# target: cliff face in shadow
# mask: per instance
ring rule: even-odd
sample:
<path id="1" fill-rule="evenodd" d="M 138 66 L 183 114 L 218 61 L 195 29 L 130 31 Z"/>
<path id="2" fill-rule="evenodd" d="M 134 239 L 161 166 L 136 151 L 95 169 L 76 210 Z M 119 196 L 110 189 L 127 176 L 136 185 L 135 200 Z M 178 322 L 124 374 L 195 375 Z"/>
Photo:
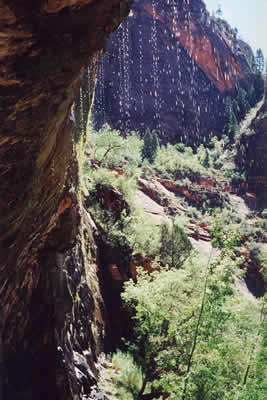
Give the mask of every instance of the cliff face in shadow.
<path id="1" fill-rule="evenodd" d="M 0 192 L 0 238 L 1 242 L 0 261 L 0 397 L 4 399 L 63 399 L 81 398 L 82 393 L 88 395 L 96 373 L 94 364 L 101 347 L 104 311 L 98 289 L 95 261 L 85 261 L 86 249 L 93 256 L 94 246 L 89 218 L 83 210 L 78 195 L 78 171 L 77 148 L 74 140 L 78 135 L 70 112 L 76 92 L 81 85 L 87 87 L 87 112 L 93 95 L 98 50 L 102 48 L 109 33 L 118 26 L 122 18 L 127 15 L 128 2 L 116 0 L 101 1 L 91 0 L 23 1 L 11 0 L 0 2 L 0 61 L 1 67 L 0 90 L 0 171 L 1 179 Z M 85 116 L 75 112 L 77 127 Z"/>
<path id="2" fill-rule="evenodd" d="M 112 36 L 112 39 L 108 42 L 107 51 L 100 64 L 93 111 L 94 122 L 97 128 L 107 121 L 112 127 L 122 131 L 137 130 L 143 133 L 147 127 L 158 130 L 162 140 L 176 142 L 181 139 L 190 144 L 196 145 L 220 131 L 226 122 L 225 97 L 235 95 L 237 83 L 245 87 L 253 82 L 250 48 L 239 41 L 226 21 L 210 17 L 202 0 L 179 1 L 147 0 L 137 0 L 129 17 Z"/>
<path id="3" fill-rule="evenodd" d="M 267 196 L 267 99 L 266 95 L 267 85 L 266 86 L 267 79 L 265 75 L 265 97 L 263 103 L 256 116 L 252 121 L 248 129 L 242 133 L 238 143 L 237 150 L 236 162 L 239 168 L 246 174 L 248 190 L 254 194 L 257 206 L 261 209 L 266 208 Z"/>

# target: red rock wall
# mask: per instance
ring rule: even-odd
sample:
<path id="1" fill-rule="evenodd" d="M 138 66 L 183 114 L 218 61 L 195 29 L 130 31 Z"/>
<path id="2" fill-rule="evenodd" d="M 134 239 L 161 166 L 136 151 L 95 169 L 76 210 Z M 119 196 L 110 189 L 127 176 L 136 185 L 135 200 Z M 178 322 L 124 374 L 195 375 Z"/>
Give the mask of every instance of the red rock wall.
<path id="1" fill-rule="evenodd" d="M 84 254 L 86 246 L 84 235 L 90 236 L 92 227 L 88 224 L 84 227 L 85 219 L 76 191 L 78 187 L 78 167 L 75 140 L 75 128 L 71 114 L 72 103 L 83 76 L 83 69 L 90 65 L 90 93 L 91 99 L 94 87 L 96 54 L 104 45 L 107 35 L 121 20 L 121 0 L 32 0 L 28 1 L 12 0 L 0 0 L 0 115 L 1 119 L 0 138 L 0 304 L 0 398 L 9 399 L 31 398 L 38 399 L 76 399 L 89 392 L 96 375 L 94 364 L 101 347 L 103 324 L 100 309 L 101 298 L 98 287 L 94 262 L 86 261 Z M 92 238 L 89 247 L 94 247 Z"/>
<path id="2" fill-rule="evenodd" d="M 113 127 L 122 131 L 138 130 L 143 133 L 148 128 L 157 130 L 163 142 L 181 140 L 195 147 L 213 135 L 220 133 L 226 121 L 225 98 L 229 95 L 235 95 L 236 84 L 249 85 L 253 74 L 245 53 L 241 49 L 239 43 L 229 25 L 222 21 L 220 26 L 210 17 L 202 0 L 179 1 L 147 0 L 137 0 L 129 17 L 112 36 L 112 40 L 108 44 L 108 51 L 101 61 L 101 67 L 98 77 L 93 114 L 96 126 L 100 127 L 103 122 L 107 122 Z"/>

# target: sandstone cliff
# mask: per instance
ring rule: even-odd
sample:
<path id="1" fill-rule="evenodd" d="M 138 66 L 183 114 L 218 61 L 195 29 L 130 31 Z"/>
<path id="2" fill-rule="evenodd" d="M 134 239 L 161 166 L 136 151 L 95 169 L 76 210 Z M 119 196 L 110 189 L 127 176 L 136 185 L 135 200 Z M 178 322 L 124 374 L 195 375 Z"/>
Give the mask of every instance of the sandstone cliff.
<path id="1" fill-rule="evenodd" d="M 0 236 L 1 240 L 0 261 L 0 399 L 77 399 L 90 394 L 90 387 L 95 380 L 94 364 L 101 347 L 103 324 L 103 312 L 96 273 L 92 225 L 88 216 L 82 209 L 78 192 L 79 183 L 76 140 L 79 135 L 71 117 L 71 107 L 80 85 L 87 88 L 87 112 L 93 93 L 98 50 L 104 46 L 107 37 L 127 14 L 129 1 L 64 0 L 30 1 L 0 1 L 0 59 L 1 71 L 0 86 L 1 122 L 0 135 L 1 207 Z M 83 123 L 85 118 L 76 107 L 76 127 Z M 90 251 L 91 257 L 89 261 L 85 260 L 84 253 Z"/>
<path id="2" fill-rule="evenodd" d="M 210 17 L 202 0 L 179 1 L 147 0 L 138 0 L 134 4 L 133 10 L 129 17 L 113 35 L 107 46 L 107 51 L 100 64 L 93 113 L 94 120 L 97 127 L 107 122 L 113 127 L 122 131 L 137 130 L 143 133 L 147 127 L 158 131 L 163 141 L 176 141 L 181 139 L 190 144 L 197 145 L 213 134 L 219 133 L 226 121 L 225 98 L 229 95 L 234 96 L 237 85 L 250 85 L 253 81 L 251 51 L 248 46 L 238 40 L 235 33 L 226 21 Z"/>

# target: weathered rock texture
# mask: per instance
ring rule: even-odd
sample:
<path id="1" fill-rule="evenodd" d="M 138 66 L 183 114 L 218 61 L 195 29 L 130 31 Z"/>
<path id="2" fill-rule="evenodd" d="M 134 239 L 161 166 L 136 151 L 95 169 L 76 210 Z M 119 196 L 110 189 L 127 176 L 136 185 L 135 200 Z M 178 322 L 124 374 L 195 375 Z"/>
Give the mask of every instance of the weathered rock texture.
<path id="1" fill-rule="evenodd" d="M 129 17 L 112 36 L 112 40 L 108 42 L 107 51 L 100 64 L 93 113 L 97 128 L 106 121 L 113 127 L 122 131 L 137 130 L 143 133 L 147 127 L 158 130 L 162 140 L 176 142 L 182 138 L 187 143 L 195 145 L 221 130 L 226 121 L 226 113 L 224 101 L 226 96 L 235 94 L 237 83 L 245 87 L 253 81 L 252 67 L 253 55 L 248 45 L 238 41 L 235 34 L 226 21 L 214 19 L 210 17 L 202 0 L 136 0 Z"/>
<path id="2" fill-rule="evenodd" d="M 267 88 L 267 78 L 265 75 L 265 97 L 264 102 L 250 126 L 248 130 L 242 134 L 238 145 L 236 161 L 240 169 L 246 174 L 248 189 L 252 192 L 251 197 L 254 193 L 255 200 L 252 204 L 252 208 L 258 207 L 262 208 L 266 208 L 267 200 L 267 98 L 266 94 Z M 252 197 L 246 199 L 248 203 L 252 203 Z"/>
<path id="3" fill-rule="evenodd" d="M 111 0 L 37 0 L 33 1 L 1 0 L 0 5 L 0 114 L 1 118 L 0 137 L 0 173 L 1 177 L 0 214 L 0 393 L 0 399 L 79 399 L 89 394 L 91 385 L 95 378 L 94 362 L 101 347 L 101 339 L 103 328 L 103 310 L 97 282 L 91 224 L 89 216 L 83 211 L 76 193 L 78 186 L 78 163 L 74 138 L 80 135 L 85 118 L 84 109 L 75 111 L 77 130 L 74 125 L 71 107 L 80 84 L 87 89 L 88 100 L 84 106 L 88 111 L 93 92 L 97 58 L 97 51 L 103 47 L 107 36 L 118 24 L 127 11 L 127 1 Z M 91 261 L 85 259 L 85 252 L 89 253 Z"/>

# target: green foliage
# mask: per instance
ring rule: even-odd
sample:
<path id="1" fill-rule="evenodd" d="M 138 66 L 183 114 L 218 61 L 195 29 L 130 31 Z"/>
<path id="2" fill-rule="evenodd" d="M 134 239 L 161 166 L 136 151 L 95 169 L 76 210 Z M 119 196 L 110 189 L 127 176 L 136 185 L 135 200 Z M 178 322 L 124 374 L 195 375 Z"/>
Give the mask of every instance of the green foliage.
<path id="1" fill-rule="evenodd" d="M 116 250 L 121 253 L 121 261 L 125 260 L 126 264 L 130 261 L 131 257 L 138 253 L 144 254 L 152 257 L 158 254 L 160 243 L 160 229 L 149 216 L 145 215 L 143 210 L 136 208 L 131 208 L 131 214 L 127 216 L 123 212 L 119 219 L 115 219 L 113 215 L 106 210 L 101 209 L 97 203 L 95 203 L 91 206 L 90 210 L 96 222 L 106 234 L 106 243 L 108 243 L 111 249 Z"/>
<path id="2" fill-rule="evenodd" d="M 223 131 L 224 134 L 228 136 L 230 143 L 233 143 L 236 135 L 237 135 L 238 131 L 238 122 L 235 114 L 232 110 L 229 116 L 229 121 L 226 125 Z"/>
<path id="3" fill-rule="evenodd" d="M 251 242 L 249 245 L 249 253 L 250 259 L 251 259 L 258 264 L 261 264 L 263 260 L 262 259 L 262 254 L 260 245 L 254 242 Z"/>
<path id="4" fill-rule="evenodd" d="M 142 387 L 143 380 L 141 368 L 135 363 L 132 355 L 128 353 L 124 353 L 118 350 L 112 355 L 112 364 L 116 372 L 113 375 L 113 379 L 115 383 L 116 396 L 120 399 L 127 400 L 138 400 L 138 395 Z"/>
<path id="5" fill-rule="evenodd" d="M 153 130 L 152 132 L 148 129 L 147 129 L 144 137 L 144 141 L 142 149 L 142 160 L 146 159 L 151 163 L 153 163 L 155 159 L 157 152 L 159 146 L 157 133 Z"/>
<path id="6" fill-rule="evenodd" d="M 204 176 L 208 174 L 212 174 L 212 171 L 207 171 L 204 167 L 200 162 L 197 155 L 193 154 L 193 151 L 191 147 L 184 147 L 182 152 L 177 150 L 177 145 L 166 144 L 168 146 L 163 146 L 159 149 L 155 160 L 153 166 L 157 174 L 170 179 L 177 180 L 188 178 L 195 181 L 201 177 L 199 176 Z"/>
<path id="7" fill-rule="evenodd" d="M 189 306 L 188 295 L 192 290 L 191 281 L 190 277 L 193 272 L 193 264 L 190 272 L 185 272 L 184 270 L 156 271 L 150 275 L 140 270 L 138 276 L 137 282 L 130 281 L 125 284 L 125 291 L 122 296 L 125 302 L 135 308 L 136 314 L 134 318 L 137 322 L 135 326 L 135 341 L 129 346 L 142 368 L 147 380 L 151 382 L 155 386 L 161 382 L 162 378 L 166 383 L 171 377 L 180 359 L 185 363 L 186 355 L 188 350 L 186 345 L 189 333 L 184 328 L 188 329 L 192 321 L 192 308 L 198 307 L 195 300 Z M 176 338 L 176 332 L 181 334 Z M 163 370 L 164 367 L 164 376 L 161 377 Z"/>
<path id="8" fill-rule="evenodd" d="M 246 360 L 244 356 L 244 346 L 250 346 L 258 326 L 255 317 L 258 311 L 258 306 L 254 303 L 254 314 L 246 312 L 247 303 L 242 301 L 239 297 L 233 297 L 232 280 L 234 264 L 230 256 L 230 250 L 233 244 L 233 237 L 227 240 L 227 246 L 221 257 L 211 263 L 205 274 L 204 266 L 207 261 L 196 257 L 190 258 L 182 269 L 161 270 L 148 274 L 140 269 L 136 283 L 130 281 L 125 284 L 125 290 L 122 295 L 124 302 L 135 309 L 135 317 L 134 339 L 129 345 L 129 350 L 133 352 L 136 360 L 142 368 L 147 389 L 156 396 L 168 391 L 171 399 L 206 399 L 210 400 L 232 398 L 243 379 L 243 372 L 246 366 Z M 203 309 L 200 304 L 199 299 L 203 295 Z M 183 398 L 184 392 L 186 382 L 186 394 Z M 206 279 L 205 290 L 203 286 Z M 239 314 L 236 319 L 237 309 Z M 190 358 L 190 368 L 188 368 Z"/>
<path id="9" fill-rule="evenodd" d="M 245 400 L 255 399 L 256 400 L 262 400 L 266 398 L 266 392 L 267 388 L 266 375 L 267 347 L 267 333 L 265 316 L 266 314 L 266 297 L 262 303 L 262 307 L 259 328 L 256 339 L 259 339 L 252 342 L 251 350 L 247 365 L 246 371 L 244 376 L 243 387 L 238 394 L 238 399 Z"/>
<path id="10" fill-rule="evenodd" d="M 238 104 L 239 111 L 236 116 L 237 117 L 239 121 L 244 118 L 246 114 L 249 110 L 250 109 L 250 105 L 248 99 L 248 95 L 245 89 L 239 87 L 237 95 L 236 100 Z"/>
<path id="11" fill-rule="evenodd" d="M 207 148 L 204 147 L 202 143 L 198 148 L 197 151 L 197 157 L 202 166 L 207 169 L 208 168 L 210 167 L 209 153 Z"/>
<path id="12" fill-rule="evenodd" d="M 227 123 L 225 125 L 223 129 L 223 134 L 228 138 L 228 142 L 227 145 L 231 144 L 235 141 L 234 140 L 238 133 L 239 128 L 238 125 L 238 118 L 240 118 L 241 112 L 240 106 L 238 100 L 238 95 L 236 100 L 235 98 L 231 103 L 231 99 L 228 97 L 226 100 L 226 109 L 228 117 Z M 248 106 L 247 104 L 247 111 L 250 107 L 249 104 Z M 238 89 L 240 90 L 238 91 L 242 90 L 244 89 Z M 245 90 L 244 93 L 246 93 Z"/>
<path id="13" fill-rule="evenodd" d="M 124 166 L 126 171 L 138 166 L 141 162 L 141 155 L 142 141 L 138 135 L 133 132 L 125 138 L 121 136 L 119 131 L 113 130 L 106 124 L 98 131 L 96 131 L 90 126 L 88 130 L 88 146 L 87 151 L 90 155 L 91 158 L 98 161 L 102 167 L 107 167 L 112 168 Z"/>
<path id="14" fill-rule="evenodd" d="M 258 50 L 257 48 L 255 60 L 256 64 L 257 71 L 261 73 L 263 73 L 264 69 L 264 56 L 262 50 L 259 48 Z"/>
<path id="15" fill-rule="evenodd" d="M 264 80 L 261 74 L 262 73 L 257 73 L 255 77 L 254 84 L 254 98 L 252 98 L 252 102 L 253 100 L 255 105 L 263 96 L 264 94 Z"/>
<path id="16" fill-rule="evenodd" d="M 242 260 L 237 258 L 236 247 L 240 246 L 240 238 L 233 229 L 239 228 L 242 236 L 256 240 L 263 237 L 265 220 L 252 227 L 244 223 L 231 211 L 218 209 L 204 217 L 209 221 L 216 220 L 211 230 L 213 247 L 219 247 L 220 256 L 209 259 L 192 253 L 190 243 L 182 228 L 188 221 L 183 213 L 176 216 L 175 220 L 160 227 L 135 206 L 136 178 L 140 173 L 139 165 L 151 176 L 156 171 L 159 175 L 176 180 L 188 187 L 201 177 L 214 174 L 213 168 L 220 168 L 229 179 L 239 179 L 236 168 L 224 155 L 226 141 L 234 140 L 229 134 L 219 141 L 215 136 L 207 147 L 200 146 L 195 155 L 190 147 L 185 147 L 182 143 L 159 148 L 152 134 L 148 134 L 150 144 L 143 145 L 142 140 L 134 133 L 124 138 L 105 125 L 98 133 L 90 129 L 88 151 L 95 162 L 85 161 L 86 179 L 85 183 L 91 201 L 90 211 L 106 244 L 104 252 L 108 262 L 116 262 L 119 267 L 127 268 L 133 254 L 142 253 L 153 258 L 155 271 L 149 274 L 139 270 L 136 282 L 127 281 L 122 297 L 132 312 L 134 324 L 133 334 L 128 345 L 128 353 L 117 352 L 112 359 L 113 367 L 116 371 L 112 377 L 116 390 L 115 398 L 123 400 L 139 399 L 143 393 L 151 393 L 156 398 L 165 392 L 169 394 L 169 399 L 215 400 L 236 399 L 242 400 L 255 399 L 263 400 L 264 385 L 260 369 L 263 365 L 263 344 L 256 346 L 255 355 L 252 359 L 246 387 L 242 386 L 249 356 L 248 352 L 244 355 L 244 349 L 251 348 L 259 328 L 257 317 L 259 313 L 258 303 L 235 296 L 232 285 L 236 267 Z M 122 212 L 119 217 L 102 208 L 96 195 L 99 183 L 110 185 L 120 191 L 130 206 L 130 212 Z M 250 259 L 262 261 L 263 257 L 255 245 L 250 245 Z M 198 210 L 192 207 L 187 210 L 189 216 L 195 219 L 204 218 Z M 231 109 L 241 110 L 239 102 L 230 104 Z M 146 150 L 153 147 L 157 149 L 153 156 Z"/>
<path id="17" fill-rule="evenodd" d="M 177 144 L 176 145 L 177 152 L 178 151 L 182 153 L 184 153 L 185 149 L 185 144 L 181 142 Z"/>
<path id="18" fill-rule="evenodd" d="M 182 266 L 185 261 L 189 256 L 192 249 L 192 246 L 189 240 L 182 227 L 181 228 L 174 219 L 171 224 L 162 224 L 161 229 L 161 235 L 159 253 L 161 262 L 170 268 L 178 268 Z"/>

